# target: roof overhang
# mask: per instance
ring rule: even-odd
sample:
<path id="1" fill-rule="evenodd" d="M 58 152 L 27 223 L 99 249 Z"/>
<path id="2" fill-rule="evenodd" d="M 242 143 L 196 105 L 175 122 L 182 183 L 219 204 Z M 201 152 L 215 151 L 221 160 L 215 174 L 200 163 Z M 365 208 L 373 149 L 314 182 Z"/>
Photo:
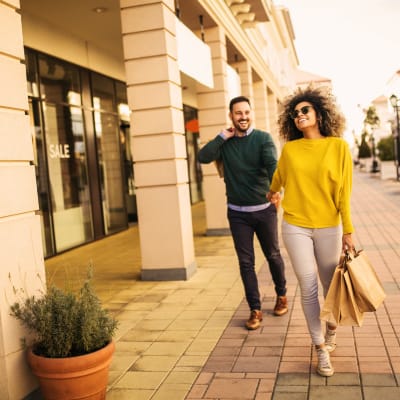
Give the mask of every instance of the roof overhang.
<path id="1" fill-rule="evenodd" d="M 265 22 L 270 21 L 270 10 L 267 0 L 225 0 L 225 1 L 239 21 L 250 22 Z"/>

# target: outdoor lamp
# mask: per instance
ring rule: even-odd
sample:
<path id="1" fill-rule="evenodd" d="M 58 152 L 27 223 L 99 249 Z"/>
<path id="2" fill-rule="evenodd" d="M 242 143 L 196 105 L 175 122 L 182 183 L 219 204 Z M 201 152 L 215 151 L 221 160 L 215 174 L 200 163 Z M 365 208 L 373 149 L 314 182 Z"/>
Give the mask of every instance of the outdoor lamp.
<path id="1" fill-rule="evenodd" d="M 400 130 L 399 109 L 399 98 L 394 94 L 393 93 L 390 97 L 390 102 L 396 114 L 396 129 L 397 133 L 395 137 L 395 156 L 396 170 L 396 174 L 397 180 L 400 180 Z"/>
<path id="2" fill-rule="evenodd" d="M 398 106 L 398 99 L 396 95 L 394 94 L 393 93 L 390 97 L 390 102 L 393 108 L 399 107 Z"/>

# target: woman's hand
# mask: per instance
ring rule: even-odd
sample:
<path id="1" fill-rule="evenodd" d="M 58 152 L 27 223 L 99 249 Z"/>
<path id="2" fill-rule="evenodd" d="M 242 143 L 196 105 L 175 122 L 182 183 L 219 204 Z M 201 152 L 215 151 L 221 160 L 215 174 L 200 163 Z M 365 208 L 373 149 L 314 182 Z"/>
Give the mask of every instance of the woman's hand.
<path id="1" fill-rule="evenodd" d="M 281 197 L 279 192 L 275 192 L 269 191 L 266 196 L 268 201 L 272 204 L 274 204 L 277 209 L 278 209 L 280 205 Z"/>
<path id="2" fill-rule="evenodd" d="M 354 242 L 353 241 L 352 234 L 350 233 L 346 233 L 348 234 L 343 234 L 342 239 L 342 250 L 343 252 L 350 251 L 354 252 L 355 250 Z"/>

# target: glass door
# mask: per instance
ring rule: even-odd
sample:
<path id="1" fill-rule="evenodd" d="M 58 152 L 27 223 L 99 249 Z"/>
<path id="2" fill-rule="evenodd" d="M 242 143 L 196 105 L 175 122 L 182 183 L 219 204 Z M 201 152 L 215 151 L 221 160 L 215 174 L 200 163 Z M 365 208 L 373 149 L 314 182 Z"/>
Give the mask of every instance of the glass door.
<path id="1" fill-rule="evenodd" d="M 119 117 L 115 110 L 115 101 L 114 82 L 109 78 L 96 74 L 92 74 L 92 99 L 94 111 L 94 125 L 97 147 L 97 155 L 100 174 L 100 180 L 104 225 L 106 234 L 126 228 L 128 224 L 123 183 L 123 167 L 121 157 L 121 137 Z"/>
<path id="2" fill-rule="evenodd" d="M 186 141 L 189 182 L 191 202 L 193 204 L 202 200 L 203 199 L 202 192 L 202 170 L 197 156 L 199 149 L 199 131 L 197 110 L 184 104 L 183 108 L 185 127 Z"/>
<path id="3" fill-rule="evenodd" d="M 77 246 L 100 238 L 128 227 L 128 220 L 137 221 L 136 202 L 129 125 L 130 112 L 127 103 L 126 84 L 44 54 L 26 48 L 27 84 L 29 99 L 29 113 L 34 151 L 34 160 L 38 192 L 44 254 L 48 257 Z"/>
<path id="4" fill-rule="evenodd" d="M 44 116 L 47 156 L 49 168 L 49 174 L 51 201 L 53 214 L 54 232 L 57 253 L 93 239 L 90 199 L 86 162 L 86 151 L 83 132 L 83 126 L 82 109 L 75 107 L 46 104 Z"/>
<path id="5" fill-rule="evenodd" d="M 39 102 L 35 99 L 30 98 L 29 103 L 29 107 L 30 125 L 32 133 L 32 137 L 34 154 L 34 161 L 37 185 L 38 191 L 39 209 L 41 220 L 41 228 L 44 256 L 47 257 L 55 254 L 55 243 L 53 233 L 53 227 L 51 205 L 48 181 L 47 167 L 46 150 L 43 135 Z"/>
<path id="6" fill-rule="evenodd" d="M 52 226 L 56 252 L 60 252 L 89 241 L 93 240 L 92 217 L 88 179 L 85 134 L 81 95 L 81 85 L 79 71 L 77 67 L 43 55 L 38 55 L 38 70 L 40 82 L 40 103 L 42 108 L 44 136 L 44 144 L 47 163 L 48 183 L 48 198 L 52 215 Z"/>

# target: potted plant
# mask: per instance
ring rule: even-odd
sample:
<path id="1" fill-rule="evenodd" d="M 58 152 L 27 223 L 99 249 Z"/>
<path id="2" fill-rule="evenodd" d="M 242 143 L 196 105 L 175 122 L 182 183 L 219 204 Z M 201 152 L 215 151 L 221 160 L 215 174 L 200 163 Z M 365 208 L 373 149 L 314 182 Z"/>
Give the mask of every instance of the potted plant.
<path id="1" fill-rule="evenodd" d="M 38 378 L 41 391 L 45 399 L 62 399 L 66 400 L 81 399 L 89 399 L 94 400 L 105 399 L 108 377 L 108 372 L 115 346 L 112 339 L 117 327 L 117 322 L 102 306 L 91 285 L 92 270 L 89 269 L 87 278 L 77 293 L 57 288 L 53 285 L 49 287 L 47 291 L 39 296 L 21 296 L 22 290 L 14 290 L 19 299 L 11 307 L 11 315 L 21 322 L 33 335 L 32 344 L 27 347 L 27 359 L 34 375 Z"/>

